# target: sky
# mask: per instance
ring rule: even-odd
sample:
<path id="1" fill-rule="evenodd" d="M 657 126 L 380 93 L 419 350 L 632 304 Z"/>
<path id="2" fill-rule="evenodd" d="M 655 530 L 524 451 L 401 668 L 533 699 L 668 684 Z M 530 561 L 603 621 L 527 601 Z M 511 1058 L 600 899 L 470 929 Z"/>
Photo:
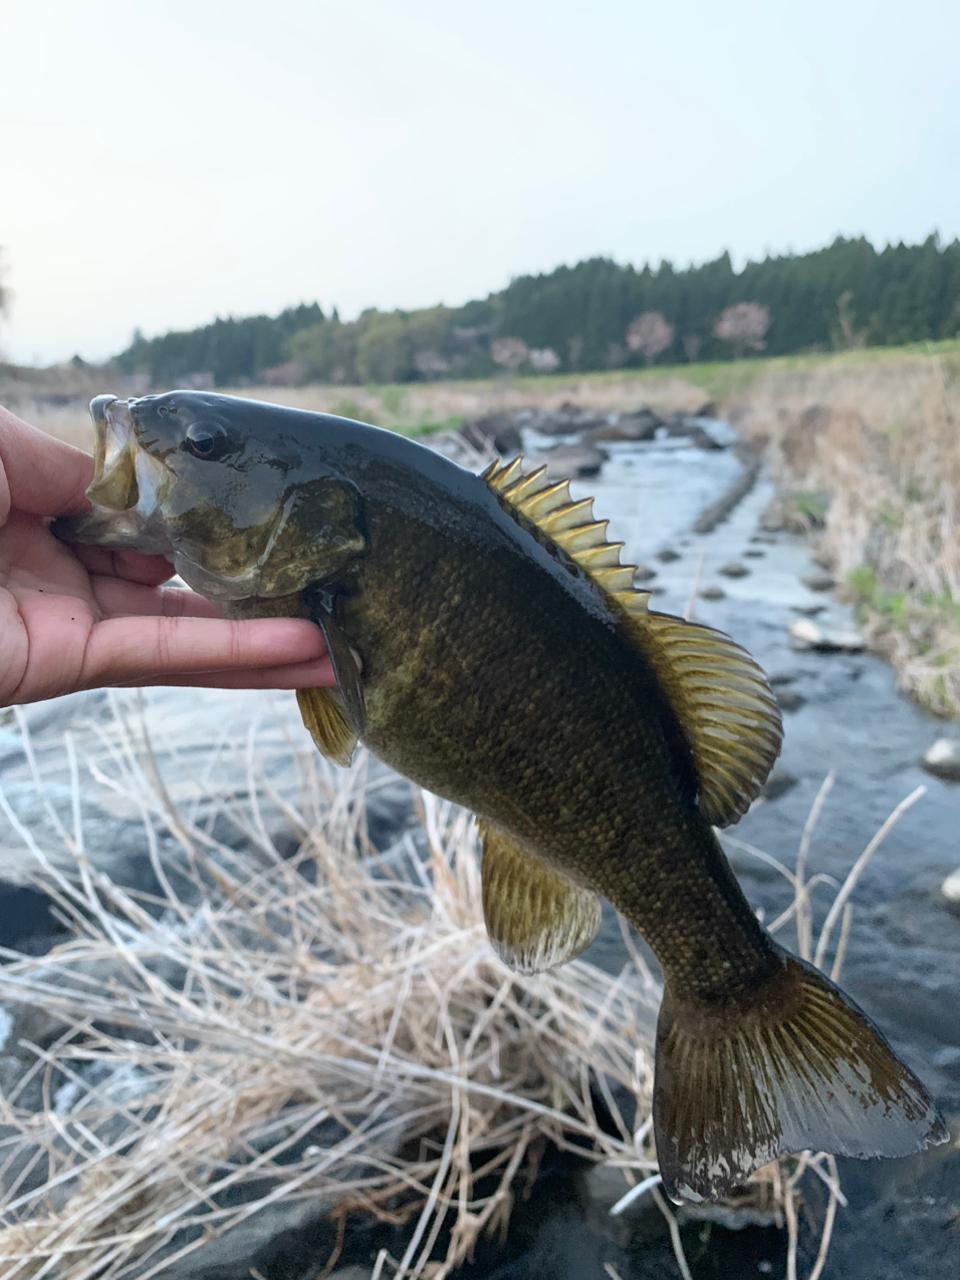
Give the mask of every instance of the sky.
<path id="1" fill-rule="evenodd" d="M 135 326 L 149 335 L 314 300 L 350 319 L 367 306 L 411 308 L 484 296 L 519 276 L 602 254 L 623 262 L 702 263 L 728 248 L 737 265 L 770 252 L 806 251 L 842 235 L 866 235 L 876 244 L 960 235 L 960 101 L 956 75 L 960 6 L 957 0 L 807 0 L 801 5 L 758 0 L 673 0 L 487 0 L 481 5 L 409 0 L 0 0 L 0 277 L 11 295 L 0 329 L 1 356 L 22 364 L 105 358 L 126 346 Z"/>

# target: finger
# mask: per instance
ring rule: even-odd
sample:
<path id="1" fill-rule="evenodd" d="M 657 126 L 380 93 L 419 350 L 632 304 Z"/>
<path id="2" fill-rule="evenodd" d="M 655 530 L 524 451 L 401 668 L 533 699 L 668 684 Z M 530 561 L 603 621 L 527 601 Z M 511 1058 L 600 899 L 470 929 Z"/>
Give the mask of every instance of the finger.
<path id="1" fill-rule="evenodd" d="M 297 619 L 260 619 L 240 622 L 201 617 L 120 617 L 103 620 L 92 627 L 84 655 L 79 687 L 113 685 L 135 681 L 161 682 L 164 677 L 271 667 L 318 661 L 327 654 L 321 631 L 311 623 Z"/>
<path id="2" fill-rule="evenodd" d="M 84 492 L 93 475 L 93 460 L 89 455 L 27 424 L 8 411 L 0 408 L 0 468 L 6 477 L 6 486 L 0 488 L 0 523 L 4 522 L 11 507 L 37 515 L 52 516 L 76 514 L 89 506 Z"/>
<path id="3" fill-rule="evenodd" d="M 70 549 L 89 573 L 156 586 L 170 579 L 175 573 L 174 567 L 165 557 L 158 555 L 148 555 L 136 552 L 111 550 L 98 547 L 69 544 Z"/>
<path id="4" fill-rule="evenodd" d="M 329 656 L 318 661 L 286 664 L 282 666 L 263 668 L 252 668 L 240 671 L 207 672 L 196 675 L 173 675 L 159 679 L 144 679 L 125 682 L 124 687 L 140 687 L 150 685 L 200 687 L 224 689 L 261 689 L 288 690 L 336 686 L 336 680 Z"/>
<path id="5" fill-rule="evenodd" d="M 213 603 L 197 593 L 185 588 L 147 586 L 110 577 L 91 576 L 91 584 L 94 596 L 104 618 L 161 616 L 166 617 L 201 617 L 219 619 L 223 617 L 221 610 Z"/>

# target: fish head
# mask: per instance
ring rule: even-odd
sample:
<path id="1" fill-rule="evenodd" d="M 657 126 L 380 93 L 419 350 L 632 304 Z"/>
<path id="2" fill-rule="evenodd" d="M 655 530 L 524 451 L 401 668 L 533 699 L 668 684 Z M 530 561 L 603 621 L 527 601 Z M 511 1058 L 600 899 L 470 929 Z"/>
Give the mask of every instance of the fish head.
<path id="1" fill-rule="evenodd" d="M 329 577 L 366 550 L 360 498 L 356 487 L 325 462 L 324 448 L 315 428 L 311 437 L 290 423 L 287 410 L 202 392 L 177 391 L 124 401 L 112 396 L 99 396 L 90 404 L 95 430 L 94 477 L 86 492 L 93 508 L 83 515 L 55 522 L 54 533 L 66 541 L 165 555 L 189 586 L 216 601 L 286 596 Z"/>

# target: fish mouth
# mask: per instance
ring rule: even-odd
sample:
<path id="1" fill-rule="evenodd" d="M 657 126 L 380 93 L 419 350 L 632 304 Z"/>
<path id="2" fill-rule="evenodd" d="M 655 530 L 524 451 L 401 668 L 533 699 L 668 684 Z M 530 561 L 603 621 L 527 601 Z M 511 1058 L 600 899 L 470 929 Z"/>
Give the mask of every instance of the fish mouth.
<path id="1" fill-rule="evenodd" d="M 92 505 L 91 510 L 81 515 L 57 520 L 50 526 L 54 535 L 63 541 L 170 556 L 170 542 L 156 520 L 150 520 L 155 510 L 160 479 L 157 473 L 157 463 L 138 444 L 129 403 L 107 393 L 96 397 L 89 404 L 94 426 L 94 474 L 85 494 Z"/>
<path id="2" fill-rule="evenodd" d="M 140 497 L 136 466 L 137 448 L 132 417 L 128 402 L 111 395 L 101 395 L 91 400 L 90 411 L 95 431 L 94 454 L 94 477 L 86 491 L 87 498 L 98 507 L 117 512 L 126 511 L 137 505 Z"/>

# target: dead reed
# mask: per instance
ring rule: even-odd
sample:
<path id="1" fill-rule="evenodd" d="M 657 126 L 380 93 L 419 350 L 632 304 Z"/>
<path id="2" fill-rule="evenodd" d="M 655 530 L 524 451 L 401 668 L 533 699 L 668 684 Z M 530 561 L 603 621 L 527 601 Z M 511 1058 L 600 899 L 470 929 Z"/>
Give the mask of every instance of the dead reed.
<path id="1" fill-rule="evenodd" d="M 782 479 L 788 487 L 825 492 L 829 497 L 818 545 L 819 555 L 836 571 L 860 607 L 869 643 L 892 659 L 902 686 L 939 714 L 960 716 L 960 356 L 941 355 L 826 367 L 779 379 L 765 390 L 762 378 L 751 391 L 756 401 L 747 425 L 754 433 L 771 435 Z"/>
<path id="2" fill-rule="evenodd" d="M 675 1215 L 660 1196 L 650 1133 L 653 1034 L 660 992 L 633 946 L 629 963 L 613 977 L 580 960 L 537 977 L 520 977 L 501 964 L 484 938 L 474 831 L 469 815 L 426 794 L 420 796 L 424 840 L 404 839 L 379 855 L 366 840 L 363 812 L 364 762 L 337 774 L 314 752 L 291 749 L 290 768 L 300 779 L 296 805 L 257 774 L 251 749 L 246 797 L 216 796 L 214 809 L 171 802 L 163 781 L 163 758 L 124 724 L 108 767 L 96 765 L 97 783 L 136 801 L 165 899 L 147 902 L 125 892 L 86 860 L 80 764 L 66 739 L 73 812 L 55 822 L 76 863 L 76 874 L 63 874 L 0 793 L 0 804 L 34 854 L 39 876 L 77 936 L 42 958 L 7 955 L 0 973 L 0 1000 L 40 1006 L 63 1026 L 0 1105 L 0 1255 L 6 1280 L 114 1280 L 176 1274 L 176 1263 L 201 1247 L 222 1261 L 253 1217 L 285 1207 L 287 1225 L 360 1214 L 406 1227 L 402 1256 L 379 1255 L 374 1275 L 443 1280 L 485 1232 L 504 1232 L 515 1197 L 532 1178 L 545 1141 L 623 1170 L 624 1188 L 651 1194 L 667 1218 L 681 1274 L 689 1276 Z M 734 1206 L 767 1214 L 788 1229 L 789 1280 L 796 1280 L 802 1178 L 809 1173 L 827 1186 L 828 1207 L 810 1280 L 821 1276 L 840 1193 L 832 1157 L 807 1154 L 761 1170 Z M 800 954 L 811 955 L 810 894 L 826 877 L 806 875 L 808 851 L 821 797 L 804 832 L 796 871 L 776 864 L 794 888 L 794 903 L 772 927 L 795 923 Z M 815 953 L 823 964 L 837 920 L 841 929 L 832 972 L 838 972 L 849 927 L 849 893 L 879 834 L 839 891 Z M 176 893 L 155 853 L 162 828 L 176 835 L 190 892 Z M 299 845 L 295 856 L 282 856 L 263 816 L 267 801 L 281 809 Z M 219 811 L 247 834 L 242 852 L 211 834 Z M 594 1110 L 598 1092 L 615 1120 L 616 1134 L 605 1133 Z M 637 1114 L 624 1116 L 615 1099 L 627 1095 Z M 39 1085 L 42 1107 L 25 1101 Z"/>

